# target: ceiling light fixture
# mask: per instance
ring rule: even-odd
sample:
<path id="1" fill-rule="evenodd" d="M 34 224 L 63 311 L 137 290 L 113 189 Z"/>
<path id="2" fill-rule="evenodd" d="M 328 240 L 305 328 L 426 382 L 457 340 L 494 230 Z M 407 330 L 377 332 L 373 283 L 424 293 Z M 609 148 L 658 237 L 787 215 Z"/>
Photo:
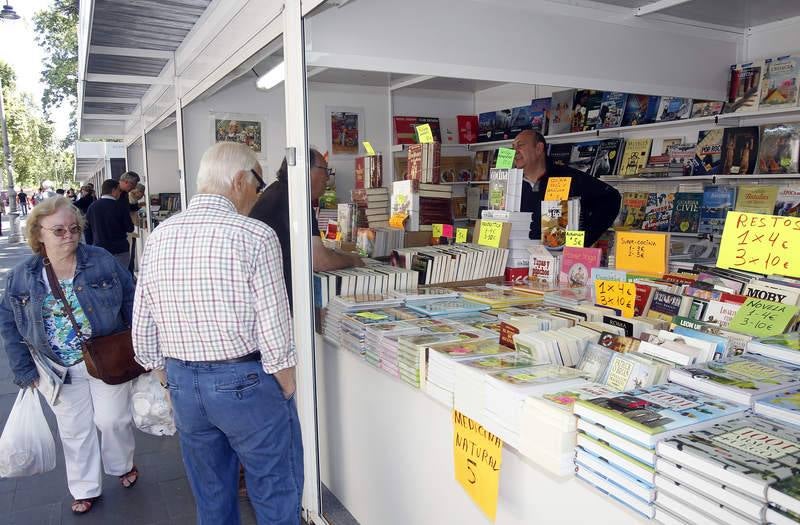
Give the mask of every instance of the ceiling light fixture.
<path id="1" fill-rule="evenodd" d="M 14 10 L 13 7 L 6 3 L 0 12 L 0 19 L 11 20 L 17 20 L 21 18 Z"/>
<path id="2" fill-rule="evenodd" d="M 285 65 L 283 60 L 258 79 L 257 88 L 265 91 L 274 87 L 285 80 Z"/>

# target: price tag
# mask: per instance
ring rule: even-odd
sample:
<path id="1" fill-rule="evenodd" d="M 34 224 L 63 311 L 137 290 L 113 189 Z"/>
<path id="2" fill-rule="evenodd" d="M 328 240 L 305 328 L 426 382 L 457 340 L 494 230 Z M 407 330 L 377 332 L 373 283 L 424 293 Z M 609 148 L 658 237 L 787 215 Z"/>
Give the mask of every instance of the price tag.
<path id="1" fill-rule="evenodd" d="M 454 230 L 453 225 L 445 224 L 443 225 L 442 226 L 442 233 L 441 235 L 449 239 L 454 237 Z"/>
<path id="2" fill-rule="evenodd" d="M 514 167 L 514 159 L 516 154 L 516 150 L 502 147 L 498 149 L 498 154 L 496 163 L 495 167 L 501 169 L 510 169 Z"/>
<path id="3" fill-rule="evenodd" d="M 455 240 L 456 238 L 456 243 L 466 243 L 467 241 L 468 229 L 466 228 L 460 228 L 456 229 L 456 233 Z"/>
<path id="4" fill-rule="evenodd" d="M 423 124 L 415 127 L 419 138 L 419 143 L 433 143 L 434 141 L 432 130 L 429 124 Z"/>
<path id="5" fill-rule="evenodd" d="M 374 313 L 372 312 L 360 312 L 355 315 L 359 317 L 370 320 L 378 321 L 381 320 L 388 319 L 388 316 Z"/>
<path id="6" fill-rule="evenodd" d="M 409 214 L 406 213 L 394 213 L 390 218 L 389 223 L 390 227 L 400 229 L 404 229 L 404 223 Z"/>
<path id="7" fill-rule="evenodd" d="M 495 248 L 499 248 L 502 236 L 504 222 L 498 221 L 481 220 L 480 222 L 478 244 Z"/>
<path id="8" fill-rule="evenodd" d="M 669 234 L 655 233 L 617 232 L 615 247 L 616 269 L 623 270 L 636 274 L 652 276 L 660 276 L 667 272 L 669 241 Z"/>
<path id="9" fill-rule="evenodd" d="M 585 233 L 584 231 L 580 231 L 566 230 L 566 239 L 565 246 L 570 247 L 584 247 Z"/>
<path id="10" fill-rule="evenodd" d="M 730 323 L 729 329 L 741 333 L 758 337 L 766 337 L 783 333 L 798 311 L 798 307 L 796 306 L 749 297 L 736 313 Z"/>
<path id="11" fill-rule="evenodd" d="M 376 153 L 374 149 L 368 141 L 363 141 L 363 145 L 366 152 L 368 156 L 372 156 L 376 155 Z"/>
<path id="12" fill-rule="evenodd" d="M 432 227 L 432 237 L 438 241 L 438 240 L 443 234 L 443 225 L 441 224 L 433 224 Z"/>
<path id="13" fill-rule="evenodd" d="M 629 318 L 633 317 L 636 294 L 635 283 L 601 280 L 595 280 L 595 301 L 597 305 L 616 309 L 621 311 L 623 316 Z"/>
<path id="14" fill-rule="evenodd" d="M 778 216 L 728 211 L 721 240 L 717 266 L 721 268 L 737 269 L 765 274 L 776 274 L 795 277 L 800 277 L 800 217 Z"/>
<path id="15" fill-rule="evenodd" d="M 453 410 L 454 459 L 455 477 L 458 482 L 490 521 L 495 522 L 497 506 L 503 442 L 499 438 L 488 431 L 479 423 Z"/>
<path id="16" fill-rule="evenodd" d="M 544 200 L 552 201 L 567 200 L 569 199 L 569 194 L 571 183 L 571 177 L 554 177 L 547 180 L 549 181 L 546 188 Z"/>

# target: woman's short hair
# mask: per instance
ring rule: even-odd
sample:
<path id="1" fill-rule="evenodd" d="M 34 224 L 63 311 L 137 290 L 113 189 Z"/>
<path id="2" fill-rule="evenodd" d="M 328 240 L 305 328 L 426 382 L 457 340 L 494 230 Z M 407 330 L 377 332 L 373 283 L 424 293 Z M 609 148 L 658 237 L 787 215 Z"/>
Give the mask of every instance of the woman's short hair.
<path id="1" fill-rule="evenodd" d="M 220 142 L 210 147 L 204 154 L 201 160 L 197 178 L 198 193 L 227 194 L 232 188 L 234 178 L 237 173 L 243 171 L 253 178 L 250 172 L 258 164 L 258 160 L 252 149 L 245 145 L 231 142 Z"/>
<path id="2" fill-rule="evenodd" d="M 76 222 L 83 230 L 85 222 L 84 218 L 79 210 L 74 206 L 70 200 L 63 196 L 58 195 L 42 201 L 32 208 L 28 216 L 25 224 L 27 241 L 33 252 L 38 255 L 44 255 L 44 246 L 39 237 L 42 229 L 41 224 L 41 220 L 45 217 L 52 215 L 65 208 L 69 209 L 75 216 Z"/>

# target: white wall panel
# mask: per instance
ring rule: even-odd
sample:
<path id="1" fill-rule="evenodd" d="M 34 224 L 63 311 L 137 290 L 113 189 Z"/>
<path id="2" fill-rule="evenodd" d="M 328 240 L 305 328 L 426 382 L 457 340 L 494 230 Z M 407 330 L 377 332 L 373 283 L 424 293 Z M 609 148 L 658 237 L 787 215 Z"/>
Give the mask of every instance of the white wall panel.
<path id="1" fill-rule="evenodd" d="M 792 52 L 800 52 L 800 17 L 788 20 L 753 28 L 745 43 L 746 60 L 784 55 Z"/>
<path id="2" fill-rule="evenodd" d="M 143 177 L 144 172 L 143 155 L 140 141 L 136 141 L 127 148 L 127 169 L 130 171 L 134 171 Z"/>
<path id="3" fill-rule="evenodd" d="M 152 196 L 161 193 L 180 193 L 180 187 L 178 174 L 177 141 L 176 128 L 174 124 L 163 129 L 155 129 L 148 133 L 146 137 L 148 175 L 149 181 L 148 195 Z M 141 148 L 138 144 L 132 147 L 138 150 L 141 159 Z"/>

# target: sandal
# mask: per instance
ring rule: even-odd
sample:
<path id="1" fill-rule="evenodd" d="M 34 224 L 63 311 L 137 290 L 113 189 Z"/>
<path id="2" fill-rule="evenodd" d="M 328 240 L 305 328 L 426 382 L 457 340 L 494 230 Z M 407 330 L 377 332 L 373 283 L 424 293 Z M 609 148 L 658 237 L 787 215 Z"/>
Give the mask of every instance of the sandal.
<path id="1" fill-rule="evenodd" d="M 92 509 L 93 505 L 99 498 L 99 496 L 97 497 L 82 499 L 78 499 L 74 500 L 71 506 L 71 509 L 74 514 L 84 514 L 88 512 Z"/>
<path id="2" fill-rule="evenodd" d="M 130 488 L 134 486 L 138 480 L 139 473 L 137 467 L 134 465 L 132 469 L 127 473 L 119 477 L 121 485 L 125 488 Z"/>

